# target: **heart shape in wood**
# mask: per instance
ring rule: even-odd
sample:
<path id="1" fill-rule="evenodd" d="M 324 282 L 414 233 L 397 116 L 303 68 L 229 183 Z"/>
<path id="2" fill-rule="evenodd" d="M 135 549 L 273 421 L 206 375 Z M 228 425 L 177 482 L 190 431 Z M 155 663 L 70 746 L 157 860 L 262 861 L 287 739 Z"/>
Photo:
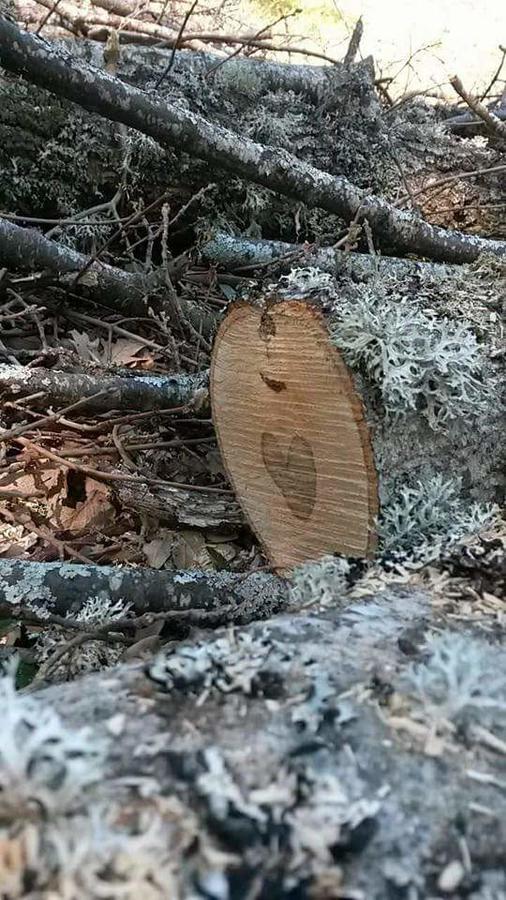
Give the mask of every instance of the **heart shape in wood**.
<path id="1" fill-rule="evenodd" d="M 311 517 L 316 501 L 317 475 L 313 452 L 310 443 L 303 437 L 297 434 L 291 439 L 287 453 L 283 450 L 281 442 L 277 435 L 270 432 L 263 432 L 261 438 L 262 455 L 267 471 L 282 494 L 293 515 L 302 520 L 307 520 Z"/>
<path id="2" fill-rule="evenodd" d="M 283 573 L 310 560 L 335 553 L 358 557 L 367 555 L 374 549 L 374 523 L 377 512 L 377 487 L 369 430 L 364 419 L 362 403 L 346 365 L 331 341 L 325 319 L 315 311 L 314 305 L 298 301 L 271 302 L 262 309 L 254 303 L 234 306 L 221 326 L 214 345 L 211 369 L 211 396 L 215 426 L 223 462 L 246 517 L 275 569 Z"/>

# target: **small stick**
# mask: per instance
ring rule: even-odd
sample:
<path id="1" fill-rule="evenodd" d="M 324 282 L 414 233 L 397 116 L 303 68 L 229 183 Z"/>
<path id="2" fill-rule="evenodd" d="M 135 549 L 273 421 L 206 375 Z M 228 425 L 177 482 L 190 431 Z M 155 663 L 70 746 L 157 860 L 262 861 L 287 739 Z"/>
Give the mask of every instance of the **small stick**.
<path id="1" fill-rule="evenodd" d="M 174 44 L 168 64 L 166 68 L 162 73 L 155 85 L 155 89 L 159 88 L 165 78 L 170 72 L 174 64 L 176 52 L 179 46 L 186 26 L 188 21 L 196 7 L 199 1 L 200 0 L 195 0 L 187 12 L 183 20 Z"/>
<path id="2" fill-rule="evenodd" d="M 456 92 L 466 103 L 470 108 L 485 124 L 489 132 L 503 141 L 506 141 L 506 124 L 486 108 L 480 100 L 471 96 L 464 87 L 459 77 L 455 76 L 450 79 L 450 83 Z"/>
<path id="3" fill-rule="evenodd" d="M 60 4 L 63 0 L 56 0 L 52 7 L 46 14 L 44 18 L 37 28 L 35 32 L 36 35 L 39 35 L 41 31 L 47 23 L 50 18 L 57 9 Z"/>
<path id="4" fill-rule="evenodd" d="M 0 431 L 0 442 L 10 440 L 30 431 L 53 422 L 57 422 L 61 417 L 66 415 L 69 411 L 74 411 L 80 407 L 94 400 L 107 394 L 108 390 L 103 390 L 89 397 L 82 398 L 61 410 L 43 417 L 34 422 L 24 425 L 16 426 L 9 430 Z"/>

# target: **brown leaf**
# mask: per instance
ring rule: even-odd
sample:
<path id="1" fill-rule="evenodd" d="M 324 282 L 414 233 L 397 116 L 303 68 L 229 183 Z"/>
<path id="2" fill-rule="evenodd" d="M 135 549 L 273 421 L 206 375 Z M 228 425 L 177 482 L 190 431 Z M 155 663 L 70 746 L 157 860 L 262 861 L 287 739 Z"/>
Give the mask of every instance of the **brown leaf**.
<path id="1" fill-rule="evenodd" d="M 179 569 L 186 569 L 197 568 L 209 570 L 213 568 L 212 561 L 206 547 L 206 541 L 204 537 L 200 532 L 188 530 L 184 530 L 177 533 L 172 554 L 174 565 Z"/>
<path id="2" fill-rule="evenodd" d="M 107 485 L 86 476 L 84 484 L 86 497 L 84 501 L 76 503 L 75 507 L 65 506 L 62 502 L 55 512 L 55 518 L 59 527 L 63 530 L 75 534 L 87 534 L 91 531 L 102 531 L 106 525 L 115 519 L 116 515 L 115 508 L 110 500 L 111 493 Z"/>
<path id="3" fill-rule="evenodd" d="M 168 530 L 165 535 L 145 543 L 143 549 L 147 561 L 150 567 L 160 569 L 167 561 L 171 555 L 174 542 L 174 533 Z"/>

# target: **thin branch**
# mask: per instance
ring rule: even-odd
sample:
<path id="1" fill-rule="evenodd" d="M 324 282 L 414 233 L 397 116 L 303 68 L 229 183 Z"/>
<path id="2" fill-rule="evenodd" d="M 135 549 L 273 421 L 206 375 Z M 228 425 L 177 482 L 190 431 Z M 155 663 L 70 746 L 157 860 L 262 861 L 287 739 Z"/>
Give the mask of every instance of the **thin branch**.
<path id="1" fill-rule="evenodd" d="M 242 44 L 238 48 L 222 60 L 220 60 L 208 69 L 205 76 L 207 77 L 216 72 L 220 68 L 234 58 L 239 55 L 243 48 Z M 254 39 L 260 38 L 261 35 L 268 29 L 272 28 L 281 22 L 286 20 L 293 16 L 299 14 L 300 10 L 295 10 L 295 11 L 282 15 L 270 25 L 265 26 L 258 31 L 254 37 Z"/>
<path id="2" fill-rule="evenodd" d="M 184 32 L 186 26 L 199 1 L 200 0 L 194 0 L 191 6 L 188 10 L 183 20 L 173 47 L 168 64 L 165 70 L 164 70 L 155 84 L 155 89 L 158 89 L 166 77 L 170 72 L 174 64 L 177 49 L 180 45 Z"/>
<path id="3" fill-rule="evenodd" d="M 354 26 L 354 27 L 347 51 L 343 61 L 344 65 L 349 66 L 353 63 L 358 52 L 363 33 L 363 23 L 361 15 Z"/>
<path id="4" fill-rule="evenodd" d="M 484 123 L 490 133 L 504 141 L 506 140 L 506 124 L 484 106 L 479 99 L 472 97 L 463 86 L 462 82 L 458 76 L 455 76 L 450 79 L 450 83 L 456 92 L 467 104 L 470 108 Z"/>
<path id="5" fill-rule="evenodd" d="M 483 102 L 487 97 L 495 84 L 499 78 L 506 58 L 506 47 L 499 45 L 499 49 L 501 52 L 501 58 L 498 66 L 496 71 L 489 84 L 481 96 L 479 101 Z"/>
<path id="6" fill-rule="evenodd" d="M 53 14 L 57 11 L 58 7 L 63 0 L 55 0 L 52 6 L 47 13 L 42 21 L 36 29 L 35 34 L 39 35 L 41 31 L 45 26 Z"/>
<path id="7" fill-rule="evenodd" d="M 421 195 L 429 192 L 445 185 L 473 177 L 478 176 L 492 174 L 506 171 L 506 163 L 501 165 L 454 174 L 440 178 L 415 191 L 406 194 L 397 199 L 393 205 L 396 207 L 403 205 L 408 199 L 412 201 Z"/>

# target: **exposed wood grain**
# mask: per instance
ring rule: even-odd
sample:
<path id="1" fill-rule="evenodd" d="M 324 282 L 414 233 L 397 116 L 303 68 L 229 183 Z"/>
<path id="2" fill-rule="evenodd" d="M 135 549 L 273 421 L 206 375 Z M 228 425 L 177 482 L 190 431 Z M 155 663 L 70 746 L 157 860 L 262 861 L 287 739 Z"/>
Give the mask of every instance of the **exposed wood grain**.
<path id="1" fill-rule="evenodd" d="M 377 486 L 369 435 L 360 399 L 349 373 L 337 350 L 332 346 L 323 320 L 307 303 L 290 301 L 277 304 L 264 311 L 250 305 L 236 305 L 223 324 L 216 339 L 211 371 L 211 396 L 215 425 L 224 463 L 243 509 L 274 567 L 281 571 L 328 553 L 340 553 L 352 556 L 368 556 L 375 544 L 373 523 L 377 512 Z"/>

